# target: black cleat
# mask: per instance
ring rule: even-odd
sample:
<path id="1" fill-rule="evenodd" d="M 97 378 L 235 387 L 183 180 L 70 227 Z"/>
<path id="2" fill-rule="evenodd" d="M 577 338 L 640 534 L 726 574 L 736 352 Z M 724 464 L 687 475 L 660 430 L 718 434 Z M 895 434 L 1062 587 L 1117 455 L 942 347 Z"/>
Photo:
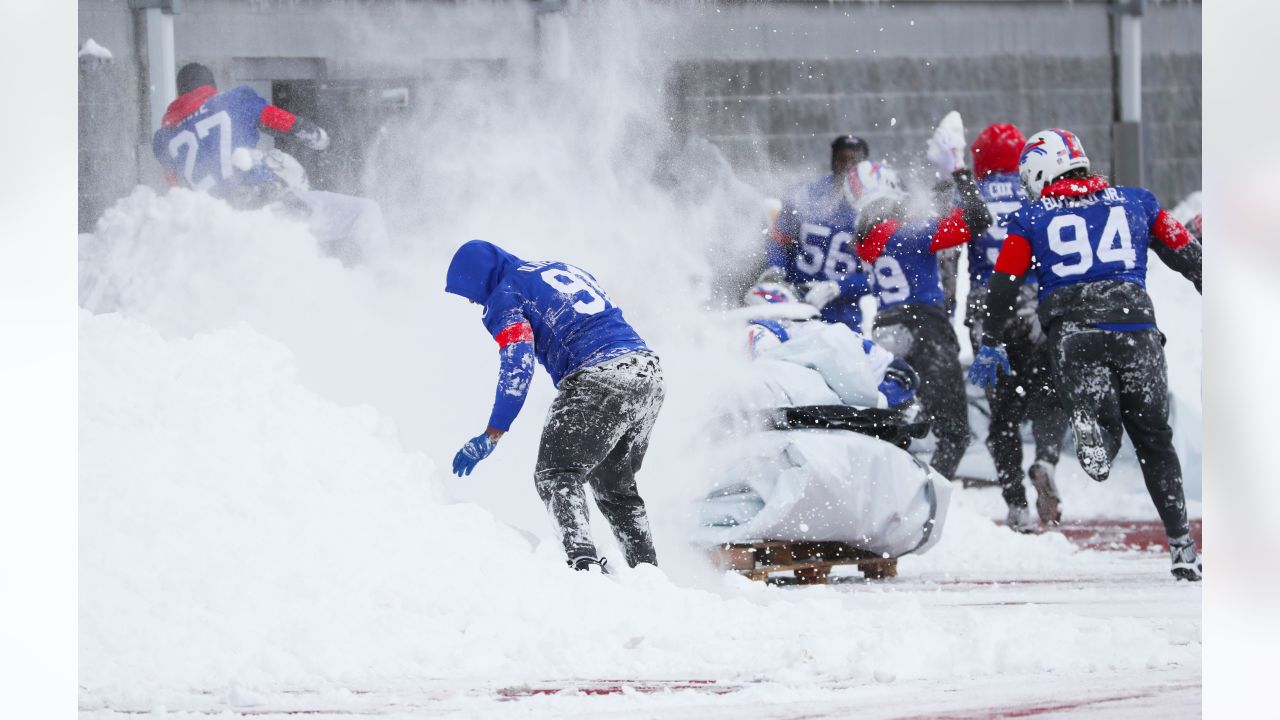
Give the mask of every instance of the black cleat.
<path id="1" fill-rule="evenodd" d="M 1096 419 L 1083 413 L 1076 413 L 1072 419 L 1072 423 L 1076 444 L 1077 457 L 1082 468 L 1096 481 L 1101 482 L 1107 480 L 1111 467 L 1111 459 L 1103 439 L 1102 431 Z"/>
<path id="2" fill-rule="evenodd" d="M 611 574 L 606 566 L 607 562 L 607 558 L 596 558 L 588 556 L 583 556 L 567 561 L 567 563 L 573 570 L 606 575 Z"/>
<path id="3" fill-rule="evenodd" d="M 1028 470 L 1028 476 L 1037 494 L 1036 504 L 1037 512 L 1042 523 L 1047 526 L 1058 526 L 1061 521 L 1061 500 L 1054 481 L 1054 466 L 1044 461 L 1037 461 Z"/>

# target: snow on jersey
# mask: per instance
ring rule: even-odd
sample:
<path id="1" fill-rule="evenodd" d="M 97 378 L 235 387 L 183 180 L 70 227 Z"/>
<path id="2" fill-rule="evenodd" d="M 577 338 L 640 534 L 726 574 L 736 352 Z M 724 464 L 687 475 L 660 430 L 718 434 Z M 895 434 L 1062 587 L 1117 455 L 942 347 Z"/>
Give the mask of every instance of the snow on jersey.
<path id="1" fill-rule="evenodd" d="M 1075 197 L 1048 196 L 1027 205 L 1009 216 L 1008 233 L 1025 239 L 1036 262 L 1030 275 L 1039 281 L 1041 299 L 1053 291 L 1069 284 L 1105 280 L 1122 280 L 1145 287 L 1148 248 L 1151 241 L 1151 229 L 1161 212 L 1160 204 L 1149 190 L 1129 187 L 1103 187 L 1096 192 Z"/>
<path id="2" fill-rule="evenodd" d="M 649 348 L 623 317 L 621 311 L 608 297 L 591 274 L 567 263 L 551 261 L 533 261 L 520 265 L 503 276 L 485 304 L 483 322 L 492 335 L 503 345 L 502 333 L 518 333 L 526 322 L 531 332 L 536 358 L 546 368 L 557 387 L 563 377 L 578 369 L 598 364 L 620 355 Z"/>
<path id="3" fill-rule="evenodd" d="M 857 300 L 870 292 L 869 278 L 853 250 L 854 230 L 857 213 L 843 198 L 833 175 L 828 175 L 820 180 L 800 186 L 784 205 L 770 233 L 769 264 L 783 269 L 787 282 L 797 285 L 816 280 L 840 282 L 843 291 L 841 296 L 821 309 L 821 318 L 826 321 L 843 323 L 856 330 L 861 325 L 861 314 Z"/>
<path id="4" fill-rule="evenodd" d="M 1016 173 L 994 173 L 976 182 L 991 215 L 992 224 L 986 232 L 972 240 L 968 245 L 968 261 L 971 290 L 984 287 L 989 280 L 1007 232 L 1006 224 L 1009 214 L 1019 209 L 1025 201 L 1026 196 Z"/>
<path id="5" fill-rule="evenodd" d="M 906 303 L 915 303 L 944 307 L 944 292 L 941 284 L 938 260 L 934 253 L 938 248 L 934 240 L 939 231 L 939 221 L 935 219 L 922 219 L 909 222 L 895 229 L 889 237 L 881 253 L 874 259 L 873 282 L 879 310 Z"/>
<path id="6" fill-rule="evenodd" d="M 254 185 L 271 180 L 269 171 L 258 165 L 247 172 L 237 171 L 232 164 L 232 153 L 239 148 L 254 149 L 260 138 L 259 124 L 262 111 L 269 104 L 249 86 L 239 86 L 226 92 L 213 95 L 196 110 L 172 126 L 162 126 L 153 136 L 153 154 L 172 175 L 183 178 L 190 188 L 207 191 L 216 197 L 225 197 L 233 188 L 243 185 Z"/>

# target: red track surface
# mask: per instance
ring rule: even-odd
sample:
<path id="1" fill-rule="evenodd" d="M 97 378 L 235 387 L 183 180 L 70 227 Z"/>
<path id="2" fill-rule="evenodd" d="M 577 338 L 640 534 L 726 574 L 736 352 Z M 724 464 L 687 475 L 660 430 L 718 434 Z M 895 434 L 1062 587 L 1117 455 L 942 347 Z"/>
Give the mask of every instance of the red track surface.
<path id="1" fill-rule="evenodd" d="M 1068 522 L 1057 530 L 1082 548 L 1094 550 L 1164 549 L 1166 545 L 1166 537 L 1163 525 L 1156 521 L 1114 520 L 1097 519 Z M 1203 552 L 1202 520 L 1196 519 L 1190 522 L 1192 535 L 1198 546 Z"/>

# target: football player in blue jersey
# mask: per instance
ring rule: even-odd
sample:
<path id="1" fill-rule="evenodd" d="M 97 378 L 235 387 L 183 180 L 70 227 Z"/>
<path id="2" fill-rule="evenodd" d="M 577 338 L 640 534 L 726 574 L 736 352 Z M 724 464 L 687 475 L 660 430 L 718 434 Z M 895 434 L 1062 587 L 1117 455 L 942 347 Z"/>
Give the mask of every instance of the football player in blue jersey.
<path id="1" fill-rule="evenodd" d="M 447 271 L 446 290 L 483 306 L 482 322 L 499 347 L 500 369 L 494 405 L 485 432 L 468 441 L 452 460 L 455 475 L 467 475 L 492 452 L 523 406 L 536 360 L 546 368 L 558 390 L 541 434 L 534 483 L 559 533 L 572 569 L 607 572 L 592 540 L 584 484 L 590 484 L 597 506 L 610 524 L 630 566 L 657 562 L 645 506 L 635 483 L 666 391 L 659 361 L 591 274 L 568 263 L 547 260 L 527 262 L 484 240 L 470 240 L 457 250 Z"/>
<path id="2" fill-rule="evenodd" d="M 1007 507 L 1007 526 L 1023 533 L 1038 529 L 1031 516 L 1023 483 L 1021 422 L 1031 419 L 1036 460 L 1026 472 L 1036 492 L 1036 510 L 1041 524 L 1055 525 L 1061 522 L 1061 501 L 1054 478 L 1068 421 L 1056 394 L 1050 369 L 1048 349 L 1037 316 L 1037 286 L 1031 277 L 1020 288 L 1011 322 L 1001 332 L 1012 371 L 985 389 L 991 413 L 986 445 L 992 457 Z M 1021 207 L 1026 197 L 1018 177 L 1018 159 L 1026 139 L 1016 125 L 992 124 L 979 133 L 971 146 L 975 179 L 991 216 L 992 224 L 985 233 L 977 234 L 967 246 L 970 287 L 965 320 L 975 354 L 979 349 L 982 330 L 979 320 L 986 295 L 986 287 L 1005 236 L 1007 215 Z"/>
<path id="3" fill-rule="evenodd" d="M 873 266 L 873 285 L 878 307 L 872 339 L 914 368 L 922 379 L 918 397 L 938 443 L 930 464 L 941 474 L 952 480 L 970 439 L 963 374 L 959 360 L 959 344 L 947 313 L 936 252 L 965 244 L 990 226 L 990 216 L 969 170 L 963 166 L 963 143 L 939 160 L 939 167 L 955 181 L 960 204 L 944 217 L 908 217 L 906 195 L 895 187 L 870 187 L 859 203 L 855 248 L 859 258 Z"/>
<path id="4" fill-rule="evenodd" d="M 153 154 L 163 167 L 167 184 L 208 192 L 238 208 L 257 208 L 278 201 L 307 215 L 309 227 L 325 249 L 349 265 L 361 261 L 368 252 L 386 244 L 386 231 L 380 207 L 371 200 L 336 193 L 309 189 L 304 179 L 286 183 L 283 174 L 271 171 L 274 164 L 256 152 L 262 130 L 293 137 L 309 148 L 324 151 L 331 141 L 322 127 L 269 103 L 246 84 L 218 93 L 212 71 L 197 62 L 183 66 L 176 77 L 179 96 L 169 105 L 153 138 Z"/>
<path id="5" fill-rule="evenodd" d="M 293 136 L 311 149 L 324 150 L 330 145 L 327 133 L 314 123 L 268 103 L 249 86 L 242 85 L 222 93 L 217 91 L 212 71 L 197 62 L 181 67 L 177 77 L 178 97 L 169 105 L 153 138 L 153 153 L 165 170 L 166 181 L 171 185 L 184 185 L 227 200 L 234 205 L 253 207 L 265 204 L 263 193 L 271 189 L 274 178 L 265 166 L 257 165 L 245 170 L 236 167 L 232 154 L 239 148 L 252 149 L 258 145 L 261 129 Z"/>
<path id="6" fill-rule="evenodd" d="M 856 332 L 861 332 L 861 312 L 858 301 L 870 292 L 868 277 L 851 248 L 856 213 L 854 207 L 866 179 L 858 173 L 880 165 L 868 163 L 869 148 L 865 140 L 852 135 L 840 135 L 831 144 L 831 173 L 817 181 L 802 185 L 792 190 L 770 229 L 767 256 L 769 266 L 757 282 L 786 281 L 801 291 L 803 301 L 820 309 L 823 321 L 844 323 Z"/>
<path id="7" fill-rule="evenodd" d="M 1187 520 L 1180 464 L 1172 440 L 1163 334 L 1157 328 L 1153 304 L 1145 288 L 1148 249 L 1201 290 L 1201 247 L 1184 226 L 1167 213 L 1148 189 L 1110 186 L 1103 177 L 1089 175 L 1090 163 L 1078 138 L 1066 130 L 1052 129 L 1033 134 L 1020 153 L 1019 175 L 1029 202 L 1009 216 L 1005 239 L 989 282 L 980 348 L 970 371 L 970 381 L 987 386 L 1010 368 L 1000 331 L 1015 311 L 1018 288 L 1029 271 L 1039 283 L 1039 317 L 1048 337 L 1051 366 L 1058 392 L 1069 415 L 1081 467 L 1098 482 L 1107 478 L 1125 432 L 1133 443 L 1149 493 L 1165 526 L 1172 558 L 1172 573 L 1179 579 L 1200 580 L 1201 566 Z"/>

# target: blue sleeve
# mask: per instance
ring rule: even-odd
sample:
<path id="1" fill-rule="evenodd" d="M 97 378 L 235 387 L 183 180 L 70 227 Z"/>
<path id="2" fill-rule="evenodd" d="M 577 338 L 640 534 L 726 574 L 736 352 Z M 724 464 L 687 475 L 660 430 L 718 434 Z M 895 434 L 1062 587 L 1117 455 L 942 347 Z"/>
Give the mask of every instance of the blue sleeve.
<path id="1" fill-rule="evenodd" d="M 500 367 L 494 404 L 488 424 L 489 427 L 506 432 L 523 407 L 534 372 L 534 344 L 532 340 L 524 340 L 510 343 L 499 349 Z"/>
<path id="2" fill-rule="evenodd" d="M 532 331 L 522 308 L 523 302 L 518 292 L 508 284 L 503 284 L 496 289 L 484 307 L 484 324 L 499 346 L 500 367 L 493 408 L 490 416 L 489 427 L 506 432 L 523 407 L 534 371 L 535 358 Z"/>
<path id="3" fill-rule="evenodd" d="M 792 245 L 798 241 L 799 225 L 799 215 L 794 202 L 790 200 L 784 203 L 768 233 L 766 256 L 769 265 L 785 270 L 790 258 Z"/>
<path id="4" fill-rule="evenodd" d="M 766 258 L 769 266 L 785 270 L 787 265 L 789 254 L 786 247 L 771 239 L 769 239 L 766 249 Z"/>

